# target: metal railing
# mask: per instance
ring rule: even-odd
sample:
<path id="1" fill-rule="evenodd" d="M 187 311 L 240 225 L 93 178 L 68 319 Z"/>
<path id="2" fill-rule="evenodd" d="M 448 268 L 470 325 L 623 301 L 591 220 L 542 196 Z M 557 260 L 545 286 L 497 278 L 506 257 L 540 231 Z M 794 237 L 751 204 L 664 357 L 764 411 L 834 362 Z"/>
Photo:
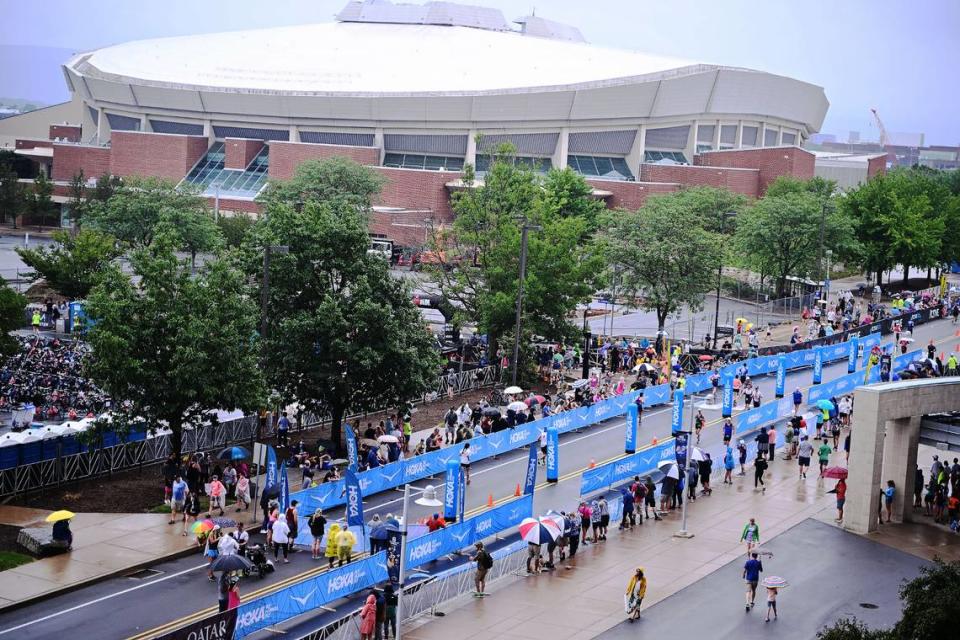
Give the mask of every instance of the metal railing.
<path id="1" fill-rule="evenodd" d="M 78 452 L 76 442 L 62 437 L 16 446 L 19 455 L 30 460 L 0 470 L 0 497 L 38 490 L 80 480 L 98 477 L 137 467 L 161 462 L 173 451 L 169 434 L 160 434 L 106 447 L 88 447 Z M 257 434 L 259 419 L 255 414 L 184 431 L 182 451 L 186 453 L 215 450 L 233 444 L 250 442 Z M 492 386 L 498 381 L 500 368 L 496 365 L 457 373 L 449 381 L 446 375 L 439 377 L 433 390 L 422 397 L 419 403 L 445 396 L 451 387 L 455 396 L 474 389 Z M 329 423 L 329 417 L 303 414 L 301 429 L 311 429 Z M 258 434 L 262 438 L 273 436 L 275 427 L 273 421 L 268 421 Z M 358 415 L 349 418 L 363 417 Z"/>
<path id="2" fill-rule="evenodd" d="M 404 591 L 403 599 L 404 623 L 422 616 L 436 614 L 438 607 L 475 590 L 473 564 L 469 562 L 409 586 Z M 527 557 L 526 543 L 521 541 L 493 552 L 494 564 L 487 574 L 486 581 L 489 585 L 505 578 L 522 575 Z M 359 636 L 359 616 L 361 609 L 356 608 L 339 619 L 297 639 L 300 640 L 356 640 Z"/>

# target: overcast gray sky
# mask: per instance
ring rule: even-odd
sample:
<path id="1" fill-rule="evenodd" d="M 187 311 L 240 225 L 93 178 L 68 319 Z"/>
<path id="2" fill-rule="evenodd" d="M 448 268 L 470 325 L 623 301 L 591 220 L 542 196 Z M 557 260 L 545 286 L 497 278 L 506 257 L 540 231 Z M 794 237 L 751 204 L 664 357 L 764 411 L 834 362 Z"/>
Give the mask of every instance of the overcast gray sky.
<path id="1" fill-rule="evenodd" d="M 859 130 L 864 138 L 878 138 L 869 108 L 876 106 L 890 132 L 925 132 L 927 144 L 960 144 L 960 74 L 956 73 L 960 52 L 960 0 L 477 0 L 472 3 L 500 8 L 510 20 L 536 9 L 537 15 L 576 25 L 591 43 L 675 56 L 699 61 L 755 68 L 792 77 L 823 86 L 831 105 L 822 131 L 846 136 L 847 130 Z M 4 25 L 0 33 L 0 44 L 34 45 L 83 50 L 143 38 L 329 21 L 347 0 L 89 0 L 81 3 L 74 0 L 0 0 Z M 450 51 L 468 61 L 471 53 Z M 51 82 L 63 80 L 55 73 Z"/>

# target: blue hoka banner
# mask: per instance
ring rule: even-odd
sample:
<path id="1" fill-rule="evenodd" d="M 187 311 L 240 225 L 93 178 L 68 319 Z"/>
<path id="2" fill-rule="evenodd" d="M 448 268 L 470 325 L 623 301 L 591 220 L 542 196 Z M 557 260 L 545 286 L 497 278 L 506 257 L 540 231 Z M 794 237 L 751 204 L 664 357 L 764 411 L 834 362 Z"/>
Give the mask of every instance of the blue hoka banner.
<path id="1" fill-rule="evenodd" d="M 342 567 L 294 584 L 269 595 L 243 603 L 238 607 L 236 628 L 234 638 L 238 640 L 257 631 L 280 623 L 308 612 L 314 612 L 321 607 L 388 579 L 385 551 L 376 555 L 362 560 L 352 562 Z"/>
<path id="2" fill-rule="evenodd" d="M 813 377 L 813 384 L 819 384 L 822 382 L 823 358 L 824 353 L 822 348 L 815 348 L 814 350 Z"/>
<path id="3" fill-rule="evenodd" d="M 462 485 L 463 479 L 460 465 L 457 460 L 449 460 L 446 466 L 444 504 L 444 518 L 449 522 L 453 522 L 459 519 L 462 512 Z"/>
<path id="4" fill-rule="evenodd" d="M 354 471 L 357 471 L 359 467 L 358 452 L 358 446 L 355 434 L 350 424 L 346 423 L 344 427 L 345 438 L 347 450 L 348 468 Z"/>
<path id="5" fill-rule="evenodd" d="M 411 568 L 419 566 L 460 550 L 492 535 L 519 525 L 524 518 L 531 517 L 533 508 L 533 496 L 531 495 L 500 505 L 481 514 L 407 542 L 407 567 Z"/>
<path id="6" fill-rule="evenodd" d="M 364 522 L 362 498 L 362 494 L 359 480 L 356 473 L 349 469 L 345 472 L 346 502 L 346 516 L 347 524 L 351 526 L 364 526 Z"/>
<path id="7" fill-rule="evenodd" d="M 848 366 L 848 374 L 855 372 L 857 367 L 857 357 L 859 353 L 860 338 L 858 336 L 854 336 L 848 342 L 847 360 Z"/>
<path id="8" fill-rule="evenodd" d="M 597 466 L 593 469 L 589 469 L 582 474 L 580 495 L 586 495 L 605 488 L 616 483 L 632 478 L 636 475 L 644 475 L 655 471 L 659 462 L 675 456 L 675 449 L 673 439 L 668 439 L 663 442 L 612 462 Z"/>
<path id="9" fill-rule="evenodd" d="M 709 373 L 705 373 L 703 374 L 697 374 L 688 377 L 684 390 L 687 395 L 701 392 L 712 388 L 712 384 L 710 380 L 711 374 Z"/>
<path id="10" fill-rule="evenodd" d="M 734 390 L 732 380 L 725 380 L 722 390 L 722 417 L 730 417 L 732 413 L 734 397 Z"/>
<path id="11" fill-rule="evenodd" d="M 848 357 L 849 347 L 846 342 L 842 342 L 835 344 L 821 347 L 824 362 L 832 362 L 844 359 Z"/>
<path id="12" fill-rule="evenodd" d="M 546 468 L 546 478 L 548 482 L 557 482 L 559 473 L 559 435 L 558 431 L 555 427 L 551 426 L 547 428 L 547 447 L 545 464 Z M 631 407 L 636 410 L 635 404 Z"/>
<path id="13" fill-rule="evenodd" d="M 684 395 L 682 390 L 675 390 L 673 396 L 673 401 L 671 417 L 671 426 L 673 433 L 682 429 L 682 419 L 684 407 Z"/>
<path id="14" fill-rule="evenodd" d="M 778 360 L 776 356 L 764 356 L 753 358 L 746 361 L 747 370 L 749 376 L 753 377 L 775 373 L 777 369 Z"/>
<path id="15" fill-rule="evenodd" d="M 783 398 L 785 391 L 786 367 L 786 358 L 784 354 L 780 354 L 776 356 L 777 366 L 776 372 L 775 395 L 776 398 Z"/>
<path id="16" fill-rule="evenodd" d="M 529 449 L 528 464 L 525 472 L 524 481 L 523 495 L 532 495 L 535 489 L 536 479 L 538 448 L 537 444 L 530 444 Z"/>
<path id="17" fill-rule="evenodd" d="M 634 453 L 637 448 L 639 423 L 639 412 L 638 408 L 634 403 L 628 407 L 626 425 L 625 448 L 625 453 Z"/>
<path id="18" fill-rule="evenodd" d="M 644 392 L 644 407 L 647 408 L 658 405 L 665 404 L 670 401 L 671 395 L 671 391 L 669 383 L 646 388 Z"/>
<path id="19" fill-rule="evenodd" d="M 861 368 L 866 368 L 872 348 L 881 344 L 882 340 L 882 336 L 878 331 L 860 339 L 862 355 Z"/>
<path id="20" fill-rule="evenodd" d="M 277 484 L 278 480 L 278 471 L 276 451 L 272 446 L 268 446 L 266 454 L 266 463 L 264 489 L 265 490 Z"/>
<path id="21" fill-rule="evenodd" d="M 290 505 L 290 496 L 288 476 L 285 462 L 281 462 L 278 472 L 278 482 L 280 487 L 279 504 L 281 505 L 281 509 L 285 512 Z"/>
<path id="22" fill-rule="evenodd" d="M 778 401 L 764 404 L 757 408 L 745 411 L 738 415 L 736 421 L 736 433 L 739 434 L 754 430 L 766 423 L 776 420 L 779 416 L 778 414 L 780 402 Z"/>

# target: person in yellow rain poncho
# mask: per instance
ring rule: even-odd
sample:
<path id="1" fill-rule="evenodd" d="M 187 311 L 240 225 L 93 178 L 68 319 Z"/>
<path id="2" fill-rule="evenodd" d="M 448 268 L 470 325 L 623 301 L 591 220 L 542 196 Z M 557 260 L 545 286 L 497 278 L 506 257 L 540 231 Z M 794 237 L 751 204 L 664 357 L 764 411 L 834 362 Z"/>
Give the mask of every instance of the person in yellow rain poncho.
<path id="1" fill-rule="evenodd" d="M 336 538 L 338 551 L 338 568 L 351 561 L 353 548 L 356 543 L 356 537 L 348 528 L 344 527 L 339 531 Z"/>
<path id="2" fill-rule="evenodd" d="M 325 557 L 328 562 L 329 568 L 332 569 L 338 556 L 337 537 L 341 530 L 340 524 L 335 522 L 330 525 L 327 534 L 325 552 Z"/>
<path id="3" fill-rule="evenodd" d="M 640 617 L 640 607 L 646 591 L 647 583 L 643 567 L 638 567 L 628 583 L 624 598 L 625 606 L 625 610 L 628 614 L 628 621 L 632 622 Z"/>

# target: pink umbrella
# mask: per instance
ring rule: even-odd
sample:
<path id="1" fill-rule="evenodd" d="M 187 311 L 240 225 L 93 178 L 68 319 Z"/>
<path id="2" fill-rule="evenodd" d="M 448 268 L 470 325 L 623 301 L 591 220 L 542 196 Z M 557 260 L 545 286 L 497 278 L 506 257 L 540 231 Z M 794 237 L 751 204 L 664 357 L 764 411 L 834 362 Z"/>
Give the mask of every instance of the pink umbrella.
<path id="1" fill-rule="evenodd" d="M 526 398 L 525 402 L 528 406 L 534 403 L 542 405 L 545 401 L 544 396 L 540 395 L 535 395 L 530 397 Z"/>
<path id="2" fill-rule="evenodd" d="M 558 524 L 554 519 L 548 518 L 526 518 L 519 524 L 519 531 L 523 540 L 535 544 L 543 544 L 555 541 L 560 537 L 562 531 Z"/>

